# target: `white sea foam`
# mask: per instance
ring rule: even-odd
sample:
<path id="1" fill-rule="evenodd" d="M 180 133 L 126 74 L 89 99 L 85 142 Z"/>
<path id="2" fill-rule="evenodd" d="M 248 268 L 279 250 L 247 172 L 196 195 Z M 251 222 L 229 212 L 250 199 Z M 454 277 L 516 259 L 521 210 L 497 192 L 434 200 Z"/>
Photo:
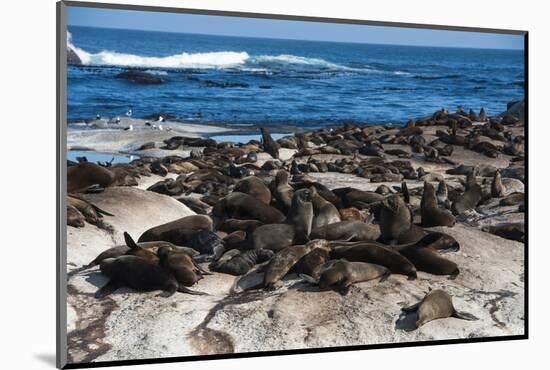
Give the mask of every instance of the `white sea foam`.
<path id="1" fill-rule="evenodd" d="M 67 46 L 75 51 L 84 65 L 103 65 L 129 67 L 160 68 L 188 68 L 199 69 L 206 68 L 215 69 L 236 68 L 240 70 L 251 72 L 271 73 L 270 68 L 285 68 L 285 66 L 297 65 L 305 67 L 309 66 L 337 71 L 364 73 L 388 73 L 398 75 L 408 75 L 408 73 L 399 71 L 392 72 L 379 70 L 366 65 L 361 67 L 350 67 L 331 62 L 320 58 L 311 58 L 287 54 L 251 56 L 245 51 L 229 51 L 194 53 L 185 52 L 165 57 L 143 56 L 112 51 L 103 51 L 96 53 L 90 53 L 77 47 L 72 43 L 71 34 L 67 31 Z M 163 74 L 159 70 L 157 74 Z"/>

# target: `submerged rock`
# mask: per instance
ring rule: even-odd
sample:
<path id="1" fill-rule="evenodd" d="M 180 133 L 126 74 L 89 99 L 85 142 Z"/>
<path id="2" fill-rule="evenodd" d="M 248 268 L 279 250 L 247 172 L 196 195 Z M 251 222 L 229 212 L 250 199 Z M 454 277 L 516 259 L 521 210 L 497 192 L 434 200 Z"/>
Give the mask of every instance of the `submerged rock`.
<path id="1" fill-rule="evenodd" d="M 124 71 L 116 75 L 115 78 L 130 81 L 135 83 L 144 84 L 162 84 L 163 80 L 159 77 L 146 72 L 141 71 L 127 70 L 129 71 Z"/>

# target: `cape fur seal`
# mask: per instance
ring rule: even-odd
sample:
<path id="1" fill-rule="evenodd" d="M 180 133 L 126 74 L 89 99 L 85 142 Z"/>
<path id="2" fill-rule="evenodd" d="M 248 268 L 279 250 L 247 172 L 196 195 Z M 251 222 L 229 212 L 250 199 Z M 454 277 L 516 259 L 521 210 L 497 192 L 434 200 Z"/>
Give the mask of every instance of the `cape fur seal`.
<path id="1" fill-rule="evenodd" d="M 177 291 L 193 294 L 198 293 L 179 285 L 175 278 L 161 267 L 146 260 L 140 257 L 130 255 L 126 255 L 115 258 L 108 258 L 102 261 L 100 265 L 101 272 L 109 278 L 108 283 L 99 289 L 94 296 L 97 298 L 102 298 L 112 293 L 121 287 L 127 287 L 139 291 L 145 291 L 162 290 L 167 292 L 166 296 L 171 296 Z"/>
<path id="2" fill-rule="evenodd" d="M 107 168 L 91 162 L 82 162 L 78 164 L 67 168 L 67 192 L 69 193 L 84 192 L 93 187 L 103 189 L 111 185 L 115 180 L 115 175 Z"/>
<path id="3" fill-rule="evenodd" d="M 380 239 L 387 243 L 398 243 L 396 244 L 412 243 L 416 242 L 426 235 L 425 231 L 412 223 L 412 216 L 411 211 L 404 202 L 399 195 L 395 194 L 384 199 L 381 203 L 379 219 L 380 230 L 381 234 Z"/>
<path id="4" fill-rule="evenodd" d="M 349 291 L 350 286 L 355 283 L 363 282 L 379 278 L 381 282 L 387 279 L 391 273 L 386 267 L 374 264 L 362 262 L 349 262 L 345 260 L 339 260 L 332 264 L 329 268 L 323 269 L 319 279 L 319 286 L 320 290 L 335 289 L 342 295 L 346 295 Z"/>
<path id="5" fill-rule="evenodd" d="M 233 191 L 245 193 L 252 196 L 258 200 L 268 205 L 271 203 L 271 192 L 269 189 L 261 179 L 255 176 L 250 176 L 244 178 L 237 182 Z"/>
<path id="6" fill-rule="evenodd" d="M 455 217 L 449 211 L 443 210 L 438 207 L 438 202 L 435 189 L 429 182 L 425 181 L 424 184 L 424 189 L 420 205 L 422 223 L 423 227 L 446 226 L 451 227 L 455 225 Z"/>
<path id="7" fill-rule="evenodd" d="M 213 226 L 211 218 L 205 215 L 191 215 L 151 228 L 143 233 L 138 240 L 138 242 L 155 241 L 166 241 L 178 245 L 183 246 L 188 244 L 194 231 L 203 229 L 208 230 L 212 230 Z"/>
<path id="8" fill-rule="evenodd" d="M 489 226 L 482 227 L 482 231 L 488 232 L 506 239 L 515 240 L 515 241 L 524 242 L 525 236 L 525 227 L 524 223 L 504 223 L 499 225 Z"/>
<path id="9" fill-rule="evenodd" d="M 504 196 L 504 192 L 505 190 L 503 185 L 502 182 L 500 171 L 497 170 L 493 176 L 493 180 L 491 186 L 491 196 L 497 198 L 502 197 Z"/>
<path id="10" fill-rule="evenodd" d="M 159 259 L 157 255 L 152 251 L 139 246 L 126 231 L 123 233 L 126 244 L 129 249 L 125 254 L 128 255 L 132 255 L 140 257 L 150 262 L 154 263 L 158 263 Z"/>
<path id="11" fill-rule="evenodd" d="M 408 307 L 403 307 L 402 311 L 406 313 L 416 313 L 415 329 L 416 329 L 429 322 L 438 319 L 447 318 L 452 317 L 465 320 L 478 320 L 478 318 L 469 313 L 457 311 L 454 307 L 452 301 L 452 297 L 446 292 L 437 288 L 426 294 L 426 295 L 420 302 Z"/>
<path id="12" fill-rule="evenodd" d="M 298 262 L 294 267 L 294 271 L 299 274 L 304 274 L 313 277 L 314 279 L 318 279 L 323 265 L 330 260 L 330 251 L 326 249 L 320 248 L 316 248 L 301 258 Z"/>
<path id="13" fill-rule="evenodd" d="M 295 245 L 287 247 L 280 251 L 272 257 L 266 269 L 263 282 L 263 286 L 269 289 L 274 287 L 275 283 L 284 277 L 301 258 L 316 248 L 323 248 L 328 249 L 328 243 L 324 240 L 313 240 L 304 245 Z"/>
<path id="14" fill-rule="evenodd" d="M 349 240 L 351 239 L 367 241 L 374 241 L 380 237 L 380 231 L 378 226 L 373 224 L 368 224 L 361 221 L 343 221 L 323 226 L 312 230 L 310 237 L 314 239 L 341 240 Z"/>
<path id="15" fill-rule="evenodd" d="M 202 274 L 193 261 L 192 257 L 186 253 L 178 251 L 175 251 L 168 247 L 160 247 L 157 253 L 159 258 L 159 265 L 174 277 L 180 285 L 187 286 L 192 286 L 202 278 Z M 192 291 L 193 293 L 202 295 L 204 293 Z"/>
<path id="16" fill-rule="evenodd" d="M 279 157 L 279 149 L 280 147 L 278 143 L 274 141 L 270 134 L 268 129 L 264 127 L 261 127 L 260 129 L 262 137 L 262 144 L 265 152 L 271 155 L 273 158 L 278 159 Z"/>
<path id="17" fill-rule="evenodd" d="M 288 183 L 289 177 L 289 173 L 284 170 L 279 170 L 276 174 L 274 182 L 275 182 L 274 196 L 279 202 L 283 207 L 285 211 L 291 207 L 293 195 L 294 195 L 294 190 Z"/>
<path id="18" fill-rule="evenodd" d="M 309 236 L 311 232 L 314 213 L 312 202 L 311 204 L 312 196 L 310 189 L 300 189 L 294 193 L 291 206 L 288 213 L 287 222 L 294 227 L 295 235 L 295 242 L 302 243 L 309 240 Z"/>
<path id="19" fill-rule="evenodd" d="M 416 269 L 413 263 L 400 253 L 382 244 L 374 242 L 356 242 L 352 243 L 338 242 L 331 242 L 329 246 L 333 247 L 331 257 L 335 259 L 345 259 L 354 262 L 366 262 L 384 266 L 389 269 L 392 273 L 406 275 L 409 280 L 414 280 L 417 276 Z"/>
<path id="20" fill-rule="evenodd" d="M 410 245 L 394 246 L 394 248 L 401 254 L 411 261 L 418 271 L 422 271 L 437 275 L 449 275 L 449 279 L 455 279 L 460 272 L 457 264 L 441 256 L 437 250 L 427 245 L 427 246 L 420 244 L 408 244 Z"/>
<path id="21" fill-rule="evenodd" d="M 274 253 L 273 251 L 266 249 L 256 249 L 238 253 L 228 260 L 222 261 L 218 261 L 210 265 L 210 268 L 215 271 L 238 276 L 246 274 L 249 270 L 257 264 L 267 261 L 273 257 Z"/>
<path id="22" fill-rule="evenodd" d="M 285 224 L 269 224 L 258 227 L 252 234 L 252 240 L 254 249 L 269 249 L 274 251 L 278 251 L 293 244 L 295 239 L 295 229 L 293 225 Z"/>
<path id="23" fill-rule="evenodd" d="M 475 176 L 472 172 L 468 174 L 466 182 L 466 188 L 465 192 L 456 199 L 452 204 L 451 208 L 452 212 L 456 215 L 461 214 L 468 210 L 474 209 L 478 205 L 482 198 L 483 192 L 481 186 L 475 181 Z"/>
<path id="24" fill-rule="evenodd" d="M 257 220 L 265 224 L 278 223 L 284 222 L 286 218 L 285 215 L 275 208 L 268 205 L 247 194 L 239 192 L 232 192 L 214 206 L 212 213 L 218 220 L 222 222 L 228 218 L 235 218 L 248 220 L 252 219 Z"/>
<path id="25" fill-rule="evenodd" d="M 337 208 L 330 202 L 326 200 L 320 195 L 319 195 L 314 187 L 311 187 L 310 189 L 312 196 L 311 198 L 313 207 L 314 215 L 312 226 L 312 228 L 322 227 L 323 226 L 341 221 L 340 214 Z"/>

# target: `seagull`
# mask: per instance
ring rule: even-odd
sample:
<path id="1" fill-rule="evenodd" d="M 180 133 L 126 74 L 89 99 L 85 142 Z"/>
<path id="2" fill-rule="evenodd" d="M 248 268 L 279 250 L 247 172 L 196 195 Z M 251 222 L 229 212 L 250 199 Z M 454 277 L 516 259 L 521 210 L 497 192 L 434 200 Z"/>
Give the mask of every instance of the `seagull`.
<path id="1" fill-rule="evenodd" d="M 120 123 L 120 117 L 116 117 L 115 119 L 115 123 L 118 124 Z"/>
<path id="2" fill-rule="evenodd" d="M 127 117 L 131 117 L 132 115 L 132 109 L 129 109 L 126 113 L 126 115 Z"/>
<path id="3" fill-rule="evenodd" d="M 158 120 L 158 122 L 163 122 L 164 120 L 164 118 L 163 117 L 159 115 Z"/>
<path id="4" fill-rule="evenodd" d="M 134 127 L 133 129 L 133 125 L 130 124 L 129 127 L 128 127 L 123 130 L 129 131 L 133 131 Z"/>
<path id="5" fill-rule="evenodd" d="M 158 128 L 161 132 L 163 129 L 162 125 L 158 125 Z"/>
<path id="6" fill-rule="evenodd" d="M 102 118 L 101 117 L 98 113 L 96 116 L 97 121 L 98 120 Z"/>
<path id="7" fill-rule="evenodd" d="M 146 121 L 145 124 L 145 126 L 151 126 L 151 123 L 148 121 Z"/>

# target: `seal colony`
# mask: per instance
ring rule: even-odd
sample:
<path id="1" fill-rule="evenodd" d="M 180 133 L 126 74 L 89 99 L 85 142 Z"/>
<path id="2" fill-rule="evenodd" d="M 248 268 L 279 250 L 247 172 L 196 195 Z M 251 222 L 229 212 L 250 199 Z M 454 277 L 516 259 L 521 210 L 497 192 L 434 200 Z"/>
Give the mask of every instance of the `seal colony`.
<path id="1" fill-rule="evenodd" d="M 512 240 L 524 241 L 524 156 L 523 117 L 509 113 L 489 118 L 482 109 L 479 115 L 459 109 L 453 114 L 443 109 L 401 127 L 347 123 L 337 128 L 326 128 L 273 140 L 266 127 L 261 130 L 262 140 L 239 144 L 178 136 L 164 141 L 165 149 L 187 147 L 191 149 L 189 156 L 142 157 L 126 164 L 92 164 L 81 158 L 80 163 L 69 162 L 68 181 L 67 224 L 76 229 L 97 226 L 99 218 L 108 226 L 109 218 L 118 216 L 104 206 L 100 208 L 86 199 L 88 193 L 100 194 L 107 187 L 135 186 L 145 177 L 156 175 L 165 178 L 149 186 L 147 190 L 174 198 L 192 209 L 196 214 L 144 229 L 137 235 L 123 234 L 127 245 L 110 247 L 82 268 L 98 268 L 109 281 L 95 293 L 99 301 L 123 286 L 137 292 L 157 290 L 168 300 L 175 292 L 207 295 L 191 287 L 215 274 L 238 276 L 235 294 L 254 295 L 259 291 L 277 292 L 283 279 L 294 278 L 299 286 L 316 292 L 333 291 L 344 298 L 354 294 L 355 289 L 404 289 L 422 274 L 429 274 L 441 284 L 414 307 L 403 307 L 404 314 L 418 314 L 413 330 L 434 320 L 464 319 L 463 326 L 477 317 L 457 310 L 465 303 L 459 300 L 453 303 L 450 293 L 444 289 L 446 282 L 468 272 L 468 266 L 454 261 L 454 255 L 461 252 L 461 244 L 447 231 L 462 225 Z M 371 185 L 372 191 L 330 180 L 322 181 L 331 173 L 355 177 Z M 255 284 L 244 284 L 255 275 L 261 276 Z M 144 273 L 149 277 L 145 280 L 136 278 Z"/>

